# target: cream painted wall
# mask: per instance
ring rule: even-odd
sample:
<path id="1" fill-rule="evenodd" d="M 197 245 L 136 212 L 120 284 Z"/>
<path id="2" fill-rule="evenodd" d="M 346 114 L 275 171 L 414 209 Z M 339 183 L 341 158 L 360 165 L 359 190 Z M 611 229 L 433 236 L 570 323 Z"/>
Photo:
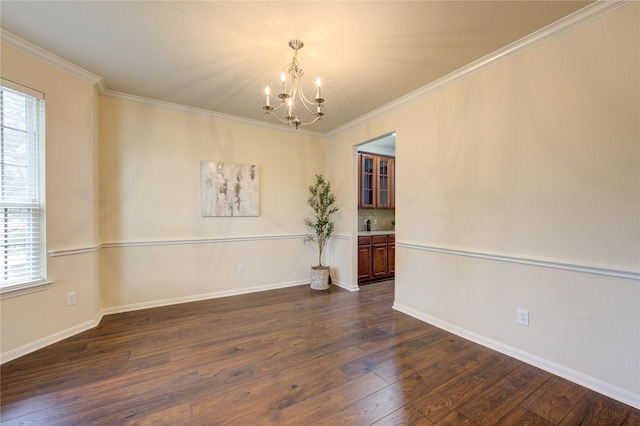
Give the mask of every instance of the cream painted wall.
<path id="1" fill-rule="evenodd" d="M 308 186 L 325 165 L 325 139 L 307 134 L 222 120 L 199 114 L 108 96 L 99 97 L 93 83 L 67 73 L 46 62 L 2 44 L 2 77 L 46 93 L 47 193 L 47 249 L 54 253 L 48 257 L 48 277 L 55 282 L 46 290 L 1 300 L 1 354 L 4 362 L 92 326 L 105 313 L 305 283 L 316 256 L 315 246 L 302 243 L 303 218 L 311 213 L 306 203 Z M 201 218 L 199 164 L 202 159 L 257 164 L 260 168 L 260 217 L 251 218 Z M 76 291 L 78 304 L 66 307 L 66 293 Z M 236 273 L 239 265 L 245 266 L 243 275 Z"/>
<path id="2" fill-rule="evenodd" d="M 336 191 L 342 212 L 327 256 L 340 285 L 357 290 L 356 263 L 357 208 L 356 145 L 397 130 L 397 191 L 396 308 L 575 380 L 624 401 L 640 405 L 640 293 L 638 279 L 605 276 L 597 271 L 638 271 L 640 225 L 638 203 L 640 193 L 638 75 L 638 2 L 634 2 L 449 86 L 341 130 L 325 138 L 228 121 L 191 112 L 156 107 L 119 97 L 98 97 L 91 84 L 3 44 L 1 76 L 47 93 L 48 249 L 70 255 L 49 257 L 49 276 L 56 282 L 47 290 L 1 301 L 2 360 L 92 324 L 101 313 L 304 283 L 316 249 L 301 243 L 307 186 L 316 172 L 326 173 Z M 261 215 L 257 218 L 200 218 L 199 161 L 203 159 L 259 164 L 261 176 Z M 529 309 L 532 323 L 528 328 L 515 324 L 515 308 Z M 79 304 L 66 308 L 64 294 L 77 290 Z M 236 274 L 238 265 L 245 265 L 245 275 Z"/>
<path id="3" fill-rule="evenodd" d="M 355 275 L 356 144 L 397 130 L 396 267 L 396 308 L 640 407 L 640 283 L 637 278 L 640 267 L 640 174 L 639 3 L 631 3 L 448 86 L 330 135 L 327 156 L 328 175 L 352 207 L 340 231 L 349 234 L 352 256 L 339 266 Z M 530 327 L 523 327 L 515 322 L 518 307 L 530 311 Z M 627 278 L 606 275 L 619 273 Z"/>
<path id="4" fill-rule="evenodd" d="M 1 301 L 0 345 L 3 361 L 12 357 L 17 349 L 31 350 L 54 335 L 69 333 L 93 324 L 100 307 L 100 295 L 97 278 L 96 239 L 97 235 L 95 226 L 97 191 L 94 172 L 95 168 L 97 93 L 92 83 L 73 76 L 17 50 L 3 43 L 0 55 L 2 77 L 44 93 L 46 105 L 46 167 L 47 189 L 46 195 L 47 249 L 57 251 L 72 249 L 83 249 L 84 253 L 67 256 L 48 256 L 48 279 L 55 281 L 48 289 L 19 297 L 5 298 Z M 72 291 L 77 293 L 77 305 L 66 307 L 66 293 Z"/>
<path id="5" fill-rule="evenodd" d="M 100 98 L 100 138 L 101 238 L 107 246 L 101 250 L 102 268 L 101 275 L 103 308 L 114 310 L 211 296 L 308 282 L 309 266 L 314 262 L 315 246 L 302 244 L 302 235 L 306 232 L 302 219 L 311 212 L 306 203 L 308 188 L 317 173 L 323 173 L 326 140 L 306 134 L 221 120 L 214 117 L 152 106 L 118 97 Z M 200 217 L 200 160 L 209 160 L 258 165 L 260 176 L 260 216 L 226 218 Z M 241 264 L 246 270 L 242 276 L 236 272 Z M 141 243 L 133 248 L 130 243 Z"/>

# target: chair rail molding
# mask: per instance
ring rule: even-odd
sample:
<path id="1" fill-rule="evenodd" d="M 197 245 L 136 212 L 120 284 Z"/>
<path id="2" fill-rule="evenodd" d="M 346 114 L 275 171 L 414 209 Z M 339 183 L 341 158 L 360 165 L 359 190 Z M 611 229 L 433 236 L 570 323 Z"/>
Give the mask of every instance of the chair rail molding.
<path id="1" fill-rule="evenodd" d="M 533 266 L 557 269 L 622 278 L 636 280 L 640 280 L 640 271 L 636 270 L 615 267 L 596 265 L 579 264 L 570 262 L 529 257 L 515 256 L 495 253 L 438 246 L 434 246 L 414 243 L 397 242 L 395 246 L 407 249 L 441 253 L 459 256 L 471 257 L 497 261 L 529 265 Z"/>

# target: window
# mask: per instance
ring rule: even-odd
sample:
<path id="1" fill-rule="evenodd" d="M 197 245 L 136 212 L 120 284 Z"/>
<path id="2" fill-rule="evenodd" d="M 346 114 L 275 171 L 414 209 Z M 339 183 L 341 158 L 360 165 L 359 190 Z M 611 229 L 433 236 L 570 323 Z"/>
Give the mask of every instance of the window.
<path id="1" fill-rule="evenodd" d="M 3 79 L 0 86 L 0 130 L 1 134 L 0 155 L 0 289 L 21 288 L 44 282 L 46 275 L 45 261 L 44 202 L 44 97 L 39 93 Z"/>

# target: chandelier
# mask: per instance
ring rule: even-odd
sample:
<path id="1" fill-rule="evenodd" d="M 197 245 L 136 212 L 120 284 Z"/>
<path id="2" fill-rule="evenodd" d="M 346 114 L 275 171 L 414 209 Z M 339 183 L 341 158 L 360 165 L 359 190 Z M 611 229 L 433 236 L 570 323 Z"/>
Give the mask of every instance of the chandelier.
<path id="1" fill-rule="evenodd" d="M 321 118 L 325 114 L 322 110 L 324 100 L 320 95 L 321 82 L 319 76 L 316 81 L 316 89 L 315 98 L 312 100 L 307 99 L 302 89 L 302 78 L 304 71 L 300 66 L 297 58 L 298 52 L 304 45 L 302 41 L 295 39 L 289 41 L 289 46 L 295 51 L 292 62 L 284 66 L 281 75 L 281 91 L 278 97 L 280 101 L 278 106 L 271 106 L 270 101 L 270 89 L 268 85 L 265 90 L 266 103 L 263 107 L 265 114 L 270 114 L 280 121 L 296 127 L 312 124 Z"/>

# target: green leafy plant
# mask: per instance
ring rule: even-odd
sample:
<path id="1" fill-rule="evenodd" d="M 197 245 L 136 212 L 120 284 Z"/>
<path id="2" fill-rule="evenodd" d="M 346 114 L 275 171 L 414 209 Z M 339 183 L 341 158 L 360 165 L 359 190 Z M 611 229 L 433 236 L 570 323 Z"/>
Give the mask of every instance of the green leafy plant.
<path id="1" fill-rule="evenodd" d="M 325 245 L 332 235 L 334 230 L 334 224 L 330 217 L 337 212 L 338 208 L 335 204 L 336 198 L 332 191 L 330 183 L 324 179 L 323 175 L 316 175 L 316 184 L 309 186 L 310 197 L 307 201 L 310 207 L 315 211 L 315 218 L 305 218 L 304 223 L 312 232 L 305 237 L 305 242 L 317 242 L 319 250 L 319 258 L 318 267 L 322 267 L 321 259 Z"/>

